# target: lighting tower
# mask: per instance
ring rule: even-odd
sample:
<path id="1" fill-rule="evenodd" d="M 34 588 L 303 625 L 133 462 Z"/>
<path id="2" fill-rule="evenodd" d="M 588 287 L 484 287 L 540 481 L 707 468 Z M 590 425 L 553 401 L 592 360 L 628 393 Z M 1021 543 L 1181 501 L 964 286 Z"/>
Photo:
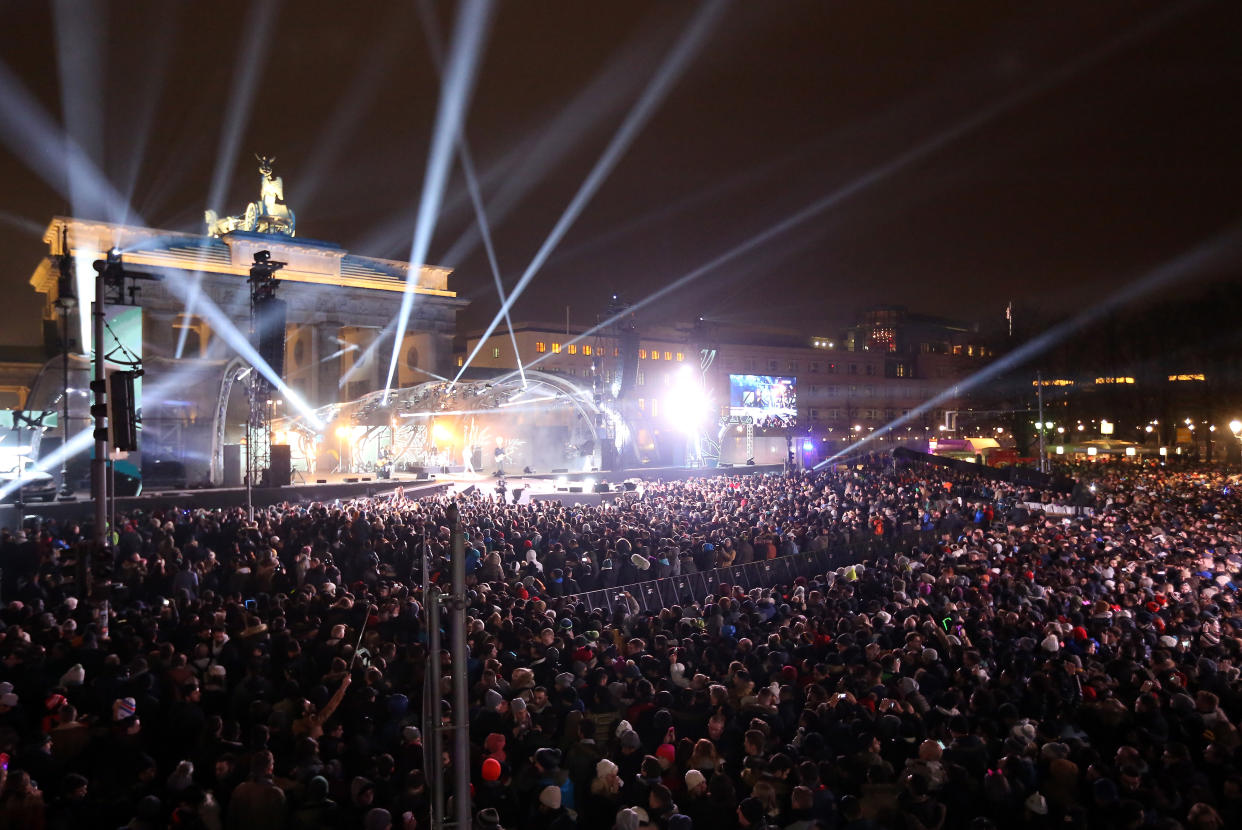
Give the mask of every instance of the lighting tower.
<path id="1" fill-rule="evenodd" d="M 250 375 L 246 451 L 246 482 L 248 515 L 253 519 L 253 506 L 251 494 L 255 472 L 270 468 L 272 386 L 258 370 L 251 370 Z M 256 251 L 248 282 L 250 287 L 250 341 L 262 359 L 272 362 L 266 353 L 268 341 L 266 332 L 273 322 L 270 317 L 275 304 L 275 294 L 279 282 L 273 275 L 287 264 L 271 260 L 269 251 Z M 277 321 L 280 329 L 282 348 L 284 319 Z"/>

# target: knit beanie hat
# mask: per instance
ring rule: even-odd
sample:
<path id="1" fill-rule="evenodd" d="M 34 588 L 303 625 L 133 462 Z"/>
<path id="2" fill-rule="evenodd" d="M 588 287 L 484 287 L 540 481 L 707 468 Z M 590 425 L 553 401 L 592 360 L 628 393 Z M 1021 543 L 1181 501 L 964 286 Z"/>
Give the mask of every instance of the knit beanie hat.
<path id="1" fill-rule="evenodd" d="M 638 830 L 639 824 L 639 817 L 637 812 L 632 808 L 620 810 L 617 814 L 614 826 L 614 830 Z"/>
<path id="2" fill-rule="evenodd" d="M 553 810 L 560 809 L 562 801 L 562 796 L 560 788 L 550 785 L 543 788 L 539 796 L 539 800 L 540 804 Z"/>

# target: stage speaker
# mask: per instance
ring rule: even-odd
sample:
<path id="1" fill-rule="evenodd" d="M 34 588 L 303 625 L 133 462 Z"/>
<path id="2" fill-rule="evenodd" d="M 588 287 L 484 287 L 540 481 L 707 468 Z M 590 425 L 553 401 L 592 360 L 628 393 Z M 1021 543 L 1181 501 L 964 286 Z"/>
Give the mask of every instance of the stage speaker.
<path id="1" fill-rule="evenodd" d="M 223 449 L 222 468 L 222 486 L 228 488 L 239 487 L 243 486 L 242 471 L 242 449 L 240 444 L 224 444 Z"/>
<path id="2" fill-rule="evenodd" d="M 356 477 L 345 477 L 344 480 L 345 483 L 358 483 L 360 478 Z"/>
<path id="3" fill-rule="evenodd" d="M 289 486 L 291 479 L 291 449 L 289 444 L 272 444 L 270 450 L 269 477 L 268 481 L 271 486 Z"/>
<path id="4" fill-rule="evenodd" d="M 315 482 L 317 484 L 324 484 L 328 483 L 326 479 L 316 479 Z"/>
<path id="5" fill-rule="evenodd" d="M 557 468 L 550 471 L 553 474 L 564 474 L 569 472 L 567 468 Z"/>
<path id="6" fill-rule="evenodd" d="M 597 482 L 594 486 L 593 491 L 596 493 L 606 493 L 610 492 L 610 487 L 608 482 Z"/>
<path id="7" fill-rule="evenodd" d="M 619 387 L 619 397 L 625 397 L 637 384 L 637 378 L 639 367 L 639 357 L 640 339 L 638 331 L 631 325 L 626 326 L 620 334 L 619 341 L 621 364 L 621 381 Z"/>
<path id="8" fill-rule="evenodd" d="M 725 469 L 730 469 L 733 467 L 733 463 L 721 462 L 717 464 L 718 468 Z"/>
<path id="9" fill-rule="evenodd" d="M 260 357 L 273 369 L 277 376 L 284 377 L 284 366 L 286 319 L 287 315 L 285 301 L 273 298 L 268 298 L 255 303 L 255 313 L 256 334 L 258 340 L 257 347 Z"/>
<path id="10" fill-rule="evenodd" d="M 581 493 L 584 491 L 584 487 L 580 484 L 579 484 L 569 486 L 568 492 L 573 493 Z"/>
<path id="11" fill-rule="evenodd" d="M 421 471 L 416 474 L 416 481 L 424 481 L 429 480 L 430 474 L 424 471 Z"/>
<path id="12" fill-rule="evenodd" d="M 474 447 L 472 454 L 472 464 L 476 472 L 481 472 L 483 467 L 483 455 L 481 447 Z"/>
<path id="13" fill-rule="evenodd" d="M 372 479 L 369 477 L 362 477 L 361 480 L 363 482 L 370 482 Z"/>

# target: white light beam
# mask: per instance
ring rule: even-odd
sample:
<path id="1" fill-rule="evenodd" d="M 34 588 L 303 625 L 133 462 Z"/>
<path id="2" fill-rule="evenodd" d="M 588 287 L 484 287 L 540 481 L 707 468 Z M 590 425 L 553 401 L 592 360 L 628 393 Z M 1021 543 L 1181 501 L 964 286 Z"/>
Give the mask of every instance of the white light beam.
<path id="1" fill-rule="evenodd" d="M 460 378 L 501 320 L 524 291 L 619 161 L 696 52 L 726 6 L 724 0 L 713 0 L 703 5 L 680 40 L 661 65 L 560 218 L 487 328 L 455 377 L 454 382 Z"/>
<path id="2" fill-rule="evenodd" d="M 391 389 L 423 264 L 438 217 L 440 205 L 451 164 L 453 148 L 468 109 L 483 43 L 490 25 L 493 8 L 489 0 L 463 0 L 460 6 L 451 47 L 442 81 L 435 130 L 425 172 L 419 212 L 409 258 L 410 269 L 403 293 L 385 387 L 385 400 Z"/>

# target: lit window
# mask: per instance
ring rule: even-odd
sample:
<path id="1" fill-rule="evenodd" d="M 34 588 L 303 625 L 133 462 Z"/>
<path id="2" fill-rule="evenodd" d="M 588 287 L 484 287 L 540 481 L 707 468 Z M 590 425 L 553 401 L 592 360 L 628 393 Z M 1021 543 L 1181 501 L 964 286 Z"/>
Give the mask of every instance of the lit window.
<path id="1" fill-rule="evenodd" d="M 650 358 L 654 361 L 660 359 L 660 352 L 657 350 L 652 350 L 650 354 Z"/>
<path id="2" fill-rule="evenodd" d="M 677 352 L 676 355 L 676 361 L 681 362 L 684 360 L 684 354 L 681 352 Z"/>
<path id="3" fill-rule="evenodd" d="M 614 346 L 612 355 L 615 359 L 615 357 L 619 357 L 619 348 Z"/>
<path id="4" fill-rule="evenodd" d="M 645 399 L 639 398 L 637 401 L 638 409 L 641 411 L 645 411 Z"/>
<path id="5" fill-rule="evenodd" d="M 558 342 L 553 342 L 552 346 L 552 350 L 554 354 L 559 354 L 561 351 L 561 344 Z"/>
<path id="6" fill-rule="evenodd" d="M 459 355 L 456 360 L 456 364 L 458 368 L 462 367 L 464 364 L 464 356 Z"/>
<path id="7" fill-rule="evenodd" d="M 669 361 L 673 360 L 673 356 L 671 352 L 665 350 L 664 355 L 664 360 Z"/>
<path id="8" fill-rule="evenodd" d="M 643 370 L 639 369 L 636 374 L 636 378 L 635 382 L 637 386 L 645 386 L 645 374 Z"/>
<path id="9" fill-rule="evenodd" d="M 572 355 L 576 355 L 578 350 L 576 344 L 569 344 L 567 347 L 568 354 Z"/>
<path id="10" fill-rule="evenodd" d="M 537 341 L 535 345 L 535 349 L 537 353 L 542 353 L 546 352 L 546 343 L 543 341 Z"/>
<path id="11" fill-rule="evenodd" d="M 492 347 L 492 359 L 499 359 L 500 355 L 500 347 Z"/>
<path id="12" fill-rule="evenodd" d="M 658 417 L 659 412 L 658 411 L 658 399 L 654 398 L 651 401 L 651 413 L 652 417 Z"/>
<path id="13" fill-rule="evenodd" d="M 588 356 L 592 355 L 592 347 L 589 345 L 584 345 L 582 348 L 583 355 Z"/>
<path id="14" fill-rule="evenodd" d="M 646 349 L 641 349 L 640 347 L 639 352 L 639 359 L 647 359 L 647 353 Z"/>

